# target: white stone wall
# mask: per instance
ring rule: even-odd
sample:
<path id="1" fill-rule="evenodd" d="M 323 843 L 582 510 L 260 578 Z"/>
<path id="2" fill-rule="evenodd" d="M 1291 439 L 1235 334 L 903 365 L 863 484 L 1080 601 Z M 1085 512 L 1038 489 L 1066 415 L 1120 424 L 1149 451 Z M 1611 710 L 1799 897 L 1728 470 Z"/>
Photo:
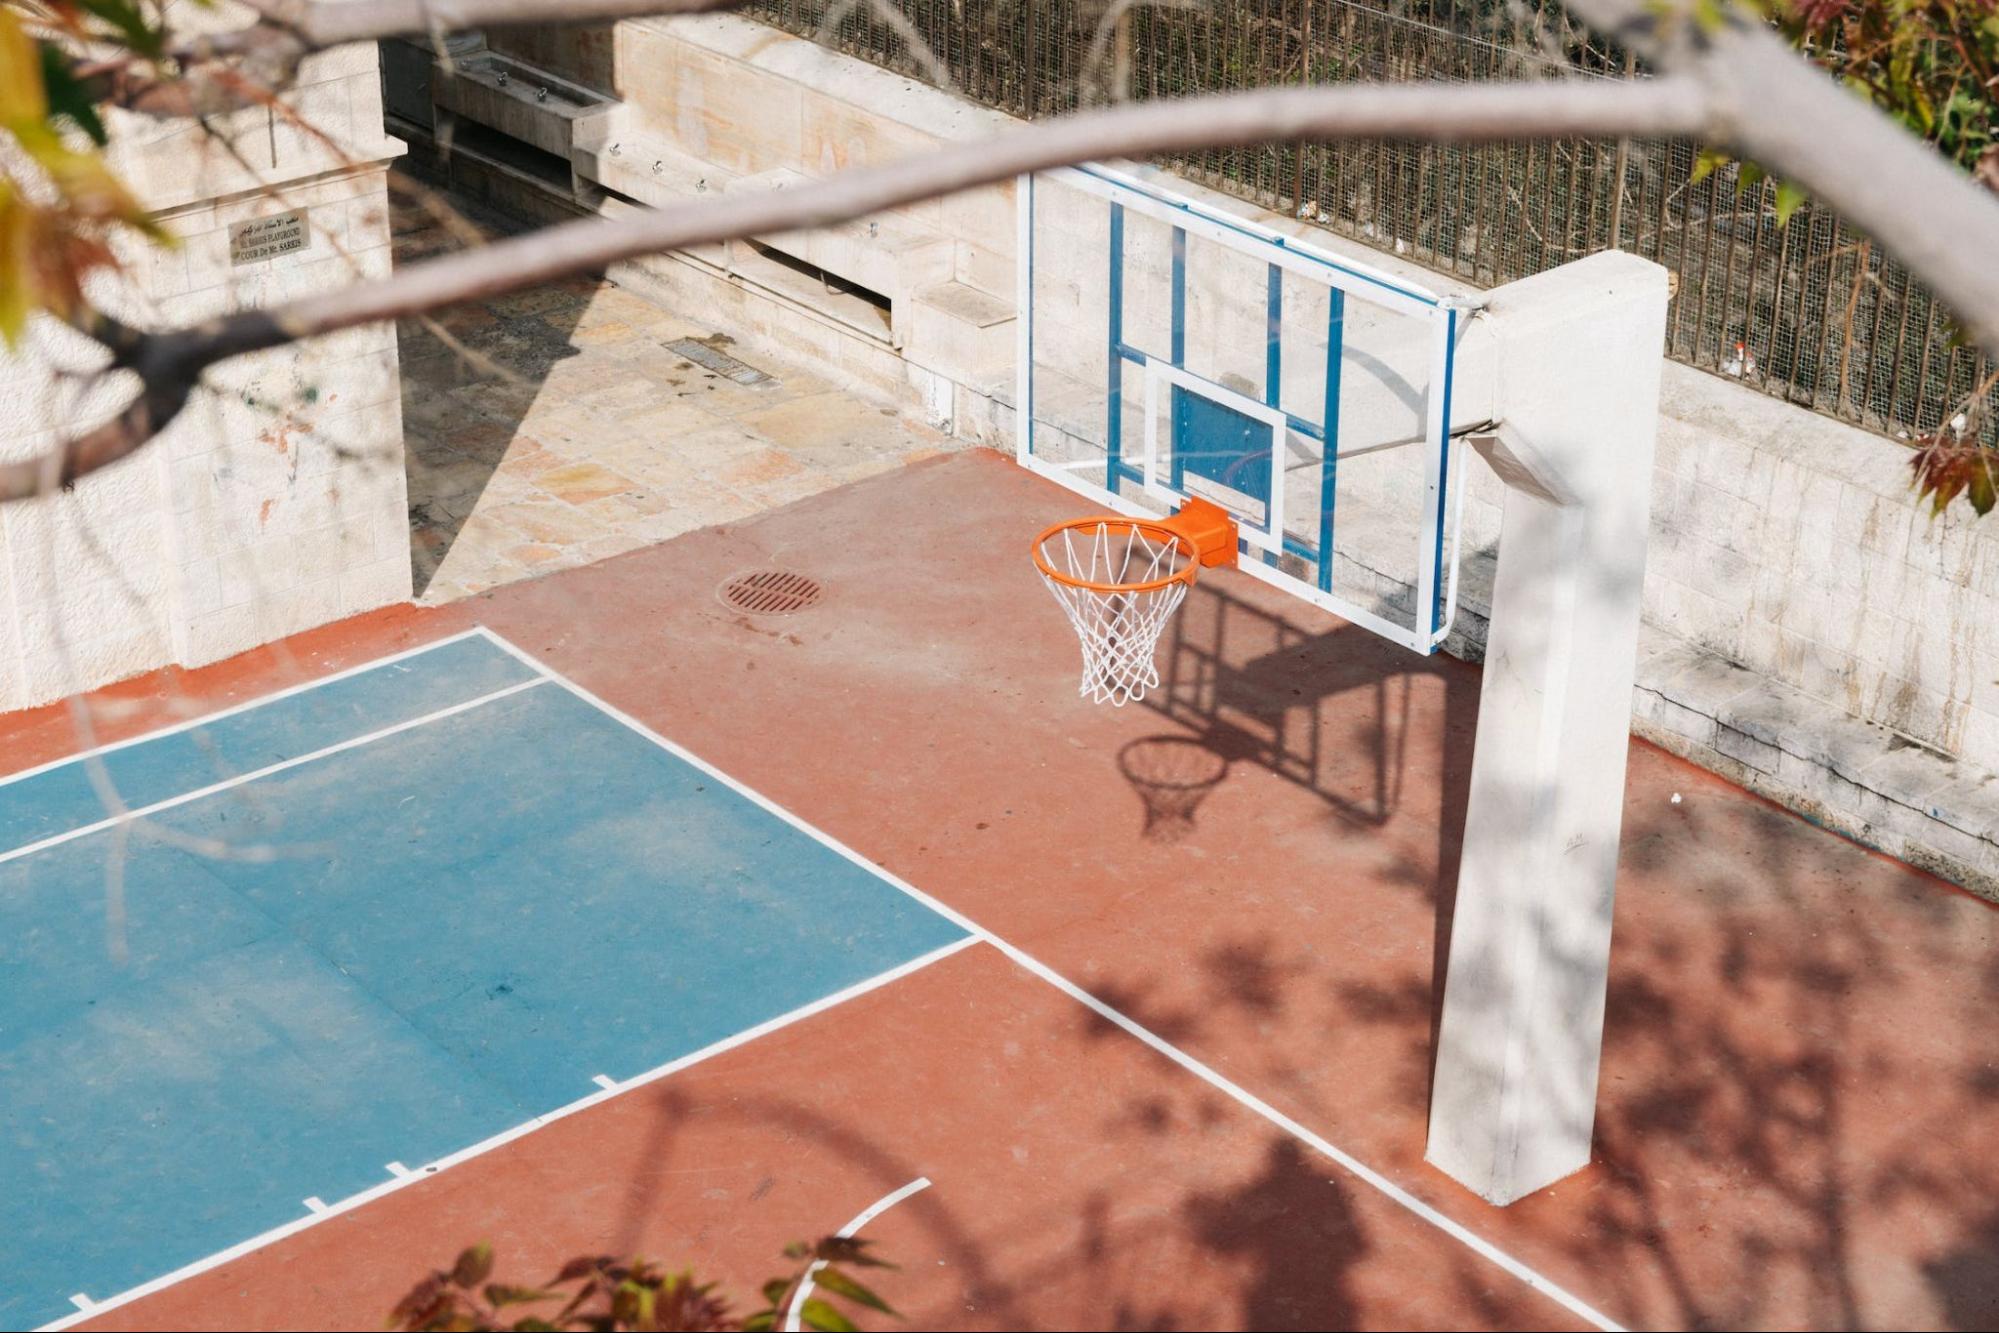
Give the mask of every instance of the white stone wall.
<path id="1" fill-rule="evenodd" d="M 154 444 L 65 494 L 0 509 L 0 708 L 23 707 L 169 663 L 203 664 L 342 616 L 411 596 L 394 329 L 376 326 L 237 360 L 215 369 L 182 415 Z M 286 102 L 315 132 L 264 108 L 240 112 L 217 127 L 231 142 L 225 151 L 199 126 L 121 116 L 113 120 L 112 162 L 180 243 L 170 248 L 128 245 L 126 278 L 103 284 L 102 300 L 135 324 L 177 325 L 386 273 L 390 264 L 384 166 L 402 147 L 382 134 L 374 50 L 359 46 L 308 61 Z M 85 394 L 66 372 L 90 367 L 87 345 L 44 320 L 20 349 L 0 360 L 0 457 L 23 457 L 107 413 L 124 393 L 114 381 Z M 312 240 L 305 252 L 241 266 L 230 263 L 227 229 L 242 220 L 293 210 L 307 214 Z"/>

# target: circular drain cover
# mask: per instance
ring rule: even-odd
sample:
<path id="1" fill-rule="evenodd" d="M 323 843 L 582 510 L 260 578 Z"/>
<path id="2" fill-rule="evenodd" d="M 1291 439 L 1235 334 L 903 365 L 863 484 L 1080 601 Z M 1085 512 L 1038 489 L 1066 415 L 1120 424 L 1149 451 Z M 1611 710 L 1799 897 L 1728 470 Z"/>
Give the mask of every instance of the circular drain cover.
<path id="1" fill-rule="evenodd" d="M 757 570 L 736 575 L 724 582 L 718 590 L 719 601 L 732 609 L 757 615 L 779 615 L 795 613 L 816 605 L 824 591 L 816 580 L 795 572 L 779 570 Z"/>

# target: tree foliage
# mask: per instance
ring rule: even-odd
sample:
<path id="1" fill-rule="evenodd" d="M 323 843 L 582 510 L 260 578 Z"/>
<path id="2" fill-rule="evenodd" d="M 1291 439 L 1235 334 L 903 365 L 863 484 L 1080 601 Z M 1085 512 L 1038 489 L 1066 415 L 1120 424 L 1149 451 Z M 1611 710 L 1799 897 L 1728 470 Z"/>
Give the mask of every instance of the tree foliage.
<path id="1" fill-rule="evenodd" d="M 1774 18 L 1792 42 L 1834 76 L 1870 100 L 1990 188 L 1999 191 L 1999 0 L 1778 0 Z"/>
<path id="2" fill-rule="evenodd" d="M 132 56 L 158 53 L 163 35 L 132 0 L 58 0 L 52 3 L 0 5 L 0 127 L 12 142 L 0 146 L 0 338 L 14 347 L 33 313 L 44 312 L 75 322 L 87 308 L 85 285 L 93 271 L 118 268 L 113 234 L 124 228 L 163 245 L 171 242 L 111 169 L 101 153 L 109 138 L 97 106 L 103 94 L 81 69 L 82 52 L 109 44 Z"/>
<path id="3" fill-rule="evenodd" d="M 800 1266 L 789 1276 L 774 1277 L 761 1288 L 764 1306 L 738 1315 L 714 1283 L 698 1282 L 689 1270 L 672 1271 L 644 1259 L 625 1261 L 608 1256 L 582 1256 L 569 1260 L 544 1284 L 526 1285 L 495 1281 L 493 1247 L 483 1243 L 462 1251 L 449 1268 L 435 1270 L 414 1285 L 389 1314 L 389 1327 L 414 1333 L 435 1331 L 564 1330 L 686 1330 L 745 1330 L 755 1333 L 782 1327 L 800 1285 L 809 1279 L 814 1287 L 858 1307 L 893 1316 L 891 1307 L 847 1270 L 894 1267 L 868 1253 L 868 1241 L 830 1235 L 816 1242 L 788 1245 L 783 1255 Z M 811 1295 L 800 1304 L 800 1326 L 826 1333 L 847 1333 L 858 1326 L 825 1296 Z"/>

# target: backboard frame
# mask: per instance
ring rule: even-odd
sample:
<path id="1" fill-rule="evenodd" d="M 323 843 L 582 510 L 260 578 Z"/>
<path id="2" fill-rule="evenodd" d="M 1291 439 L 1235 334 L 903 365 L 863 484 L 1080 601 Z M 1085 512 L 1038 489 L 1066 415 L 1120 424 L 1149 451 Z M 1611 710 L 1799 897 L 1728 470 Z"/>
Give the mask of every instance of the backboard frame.
<path id="1" fill-rule="evenodd" d="M 1462 458 L 1450 435 L 1452 374 L 1465 303 L 1108 166 L 1089 164 L 1022 177 L 1018 183 L 1016 457 L 1021 465 L 1113 511 L 1137 517 L 1154 515 L 1192 493 L 1159 474 L 1161 398 L 1190 392 L 1271 428 L 1272 445 L 1265 524 L 1238 512 L 1242 571 L 1425 656 L 1449 635 L 1456 613 Z M 1425 452 L 1412 623 L 1402 624 L 1333 591 L 1338 460 L 1385 446 L 1340 449 L 1339 424 L 1343 327 L 1350 298 L 1428 322 L 1431 332 L 1423 437 L 1410 443 Z M 1040 180 L 1102 198 L 1109 206 L 1108 326 L 1105 446 L 1101 485 L 1077 473 L 1100 462 L 1056 463 L 1037 456 L 1034 448 L 1035 200 Z M 1271 335 L 1267 350 L 1266 403 L 1190 372 L 1184 362 L 1185 255 L 1187 238 L 1197 236 L 1266 265 Z M 1172 350 L 1163 355 L 1127 344 L 1123 330 L 1124 219 L 1127 212 L 1166 225 L 1172 232 L 1173 300 Z M 1288 413 L 1275 400 L 1281 354 L 1281 283 L 1287 273 L 1329 290 L 1323 410 L 1318 421 Z M 1284 531 L 1284 458 L 1294 436 L 1318 443 L 1323 504 L 1314 541 Z M 1122 441 L 1123 373 L 1128 365 L 1143 372 L 1146 398 L 1144 437 L 1138 467 L 1131 466 Z M 1281 567 L 1286 553 L 1308 561 L 1317 576 L 1308 582 Z"/>

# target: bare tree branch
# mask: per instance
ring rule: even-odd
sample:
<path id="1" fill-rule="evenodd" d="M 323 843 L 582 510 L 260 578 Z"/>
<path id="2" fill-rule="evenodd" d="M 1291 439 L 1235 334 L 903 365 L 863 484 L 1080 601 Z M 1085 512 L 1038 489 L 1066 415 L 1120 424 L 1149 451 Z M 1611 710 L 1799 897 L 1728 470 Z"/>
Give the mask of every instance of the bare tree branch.
<path id="1" fill-rule="evenodd" d="M 741 0 L 241 0 L 260 15 L 251 25 L 195 39 L 178 49 L 182 59 L 208 59 L 256 52 L 261 55 L 297 56 L 350 42 L 493 27 L 556 23 L 578 25 L 634 18 L 703 13 L 736 7 Z"/>
<path id="2" fill-rule="evenodd" d="M 1600 31 L 1629 44 L 1669 73 L 1635 82 L 1542 81 L 1456 85 L 1348 85 L 1276 89 L 1086 112 L 793 189 L 722 198 L 613 220 L 581 220 L 414 266 L 388 277 L 164 335 L 115 330 L 121 364 L 138 374 L 142 388 L 122 415 L 44 456 L 0 467 L 0 501 L 35 495 L 54 479 L 66 484 L 132 452 L 173 419 L 207 367 L 229 357 L 376 321 L 411 316 L 643 256 L 714 242 L 827 225 L 1064 164 L 1269 143 L 1383 138 L 1458 143 L 1589 137 L 1677 137 L 1726 146 L 1805 188 L 1870 232 L 1957 311 L 1964 326 L 1989 349 L 1999 351 L 1999 202 L 1878 112 L 1826 79 L 1750 16 L 1703 23 L 1633 0 L 1568 0 L 1573 10 Z M 545 17 L 551 0 L 254 0 L 263 31 L 287 31 L 309 44 Z M 570 0 L 561 13 L 566 22 L 721 8 L 720 0 Z"/>
<path id="3" fill-rule="evenodd" d="M 205 368 L 230 357 L 377 321 L 400 318 L 532 286 L 628 259 L 721 241 L 833 224 L 918 201 L 1071 163 L 1271 142 L 1388 138 L 1464 143 L 1609 135 L 1698 136 L 1712 131 L 1699 88 L 1689 80 L 1671 78 L 1628 84 L 1570 82 L 1293 88 L 1120 107 L 1051 120 L 979 142 L 960 144 L 877 167 L 851 170 L 804 187 L 721 198 L 612 220 L 579 220 L 426 262 L 385 278 L 147 338 L 129 362 L 143 389 L 125 413 L 43 457 L 0 466 L 0 502 L 40 494 L 52 475 L 65 485 L 132 452 L 173 419 Z"/>

